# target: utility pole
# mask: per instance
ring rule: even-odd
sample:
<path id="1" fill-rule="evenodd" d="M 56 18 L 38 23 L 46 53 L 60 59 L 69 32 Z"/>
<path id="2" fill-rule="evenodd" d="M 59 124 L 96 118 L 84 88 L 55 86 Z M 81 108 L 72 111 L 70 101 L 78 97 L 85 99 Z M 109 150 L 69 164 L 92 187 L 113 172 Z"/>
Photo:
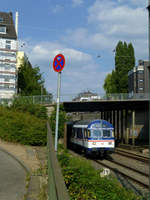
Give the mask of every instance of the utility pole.
<path id="1" fill-rule="evenodd" d="M 18 17 L 19 15 L 17 11 L 16 13 L 15 26 L 16 33 L 17 37 L 16 44 L 16 62 L 17 60 L 18 46 Z M 16 66 L 16 93 L 17 95 L 18 87 L 18 70 Z"/>
<path id="2" fill-rule="evenodd" d="M 148 13 L 148 41 L 149 55 L 149 62 L 150 60 L 150 0 L 148 0 L 148 7 L 147 5 Z"/>
<path id="3" fill-rule="evenodd" d="M 150 68 L 149 70 L 149 200 L 150 200 Z M 149 63 L 150 61 L 150 0 L 148 0 L 148 8 L 147 6 L 148 12 L 148 42 L 149 56 Z"/>

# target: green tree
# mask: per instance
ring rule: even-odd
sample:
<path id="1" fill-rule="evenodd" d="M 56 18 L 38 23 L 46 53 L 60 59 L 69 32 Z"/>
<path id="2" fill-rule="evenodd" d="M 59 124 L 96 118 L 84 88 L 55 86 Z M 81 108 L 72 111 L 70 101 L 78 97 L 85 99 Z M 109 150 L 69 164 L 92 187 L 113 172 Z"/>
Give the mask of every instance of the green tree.
<path id="1" fill-rule="evenodd" d="M 116 85 L 115 82 L 116 79 L 115 78 L 116 75 L 113 69 L 112 73 L 107 74 L 106 79 L 105 77 L 104 86 L 103 84 L 104 89 L 108 95 L 108 93 L 116 93 L 117 91 Z"/>
<path id="2" fill-rule="evenodd" d="M 18 71 L 18 93 L 23 96 L 30 95 L 40 95 L 42 91 L 42 95 L 44 95 L 48 94 L 44 86 L 44 80 L 42 76 L 42 73 L 40 73 L 40 69 L 39 67 L 35 67 L 33 68 L 30 62 L 24 60 L 22 65 L 21 66 Z"/>
<path id="3" fill-rule="evenodd" d="M 135 62 L 134 49 L 131 43 L 127 44 L 126 42 L 119 41 L 116 47 L 115 52 L 115 68 L 112 72 L 112 74 L 107 75 L 106 79 L 105 79 L 103 87 L 107 94 L 108 93 L 127 93 L 128 91 L 128 72 L 135 66 Z"/>

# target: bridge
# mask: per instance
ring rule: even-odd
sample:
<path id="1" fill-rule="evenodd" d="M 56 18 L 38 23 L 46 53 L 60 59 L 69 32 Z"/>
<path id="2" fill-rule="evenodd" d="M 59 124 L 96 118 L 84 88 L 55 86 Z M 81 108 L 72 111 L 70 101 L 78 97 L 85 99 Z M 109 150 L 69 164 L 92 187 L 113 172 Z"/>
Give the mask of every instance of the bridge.
<path id="1" fill-rule="evenodd" d="M 136 141 L 144 141 L 144 142 L 148 141 L 149 135 L 149 107 L 150 93 L 140 93 L 142 94 L 136 93 L 138 94 L 109 94 L 99 95 L 97 99 L 95 98 L 93 99 L 89 97 L 87 98 L 75 98 L 71 95 L 61 95 L 61 102 L 64 106 L 66 112 L 72 115 L 78 115 L 78 119 L 97 118 L 105 119 L 113 124 L 115 129 L 115 136 L 118 141 L 124 143 L 128 143 L 131 139 L 134 146 L 136 138 Z M 21 96 L 17 96 L 13 99 L 0 99 L 0 103 L 12 103 L 12 101 L 26 103 L 41 104 L 46 106 L 50 113 L 56 102 L 56 96 L 48 95 L 39 95 L 37 96 L 27 96 L 23 97 Z"/>
<path id="2" fill-rule="evenodd" d="M 64 107 L 66 112 L 69 113 L 80 113 L 80 117 L 81 119 L 94 118 L 94 114 L 90 116 L 89 112 L 91 113 L 95 113 L 95 116 L 97 118 L 105 119 L 106 120 L 113 124 L 115 129 L 115 136 L 118 141 L 124 143 L 128 143 L 130 139 L 131 140 L 133 145 L 135 144 L 135 138 L 137 142 L 138 141 L 148 142 L 149 128 L 149 100 L 147 99 L 121 99 L 116 100 L 106 100 L 83 102 L 63 102 Z"/>

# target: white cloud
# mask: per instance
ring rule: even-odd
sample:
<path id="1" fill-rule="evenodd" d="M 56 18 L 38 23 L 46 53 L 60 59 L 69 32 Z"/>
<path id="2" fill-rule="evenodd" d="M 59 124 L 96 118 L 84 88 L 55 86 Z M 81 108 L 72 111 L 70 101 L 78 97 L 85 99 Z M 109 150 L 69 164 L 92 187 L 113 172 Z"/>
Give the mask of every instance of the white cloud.
<path id="1" fill-rule="evenodd" d="M 99 65 L 96 64 L 93 59 L 91 55 L 81 51 L 71 48 L 67 47 L 62 44 L 58 44 L 53 42 L 42 42 L 33 45 L 33 47 L 31 44 L 29 49 L 28 47 L 28 52 L 29 60 L 31 61 L 32 65 L 38 64 L 38 67 L 39 65 L 42 73 L 43 71 L 46 82 L 46 86 L 49 92 L 56 94 L 57 86 L 57 73 L 53 71 L 52 63 L 55 56 L 59 53 L 65 54 L 64 55 L 66 60 L 66 64 L 63 70 L 62 77 L 62 81 L 61 85 L 62 85 L 61 93 L 62 95 L 67 94 L 71 95 L 70 96 L 66 98 L 71 98 L 75 97 L 78 92 L 84 91 L 88 88 L 93 91 L 97 91 L 100 93 L 104 92 L 102 87 L 105 76 L 108 73 L 102 71 L 98 73 L 99 69 Z"/>
<path id="2" fill-rule="evenodd" d="M 74 7 L 81 6 L 79 5 L 83 4 L 83 0 L 72 0 L 73 6 Z"/>
<path id="3" fill-rule="evenodd" d="M 118 0 L 119 3 L 125 4 L 129 4 L 135 6 L 146 7 L 147 5 L 147 0 Z"/>
<path id="4" fill-rule="evenodd" d="M 139 7 L 135 8 L 130 7 L 126 5 L 119 5 L 115 3 L 110 1 L 103 3 L 97 0 L 89 9 L 89 14 L 88 19 L 89 23 L 95 23 L 101 31 L 105 32 L 105 34 L 119 36 L 117 35 L 122 35 L 126 36 L 134 35 L 134 37 L 138 35 L 145 35 L 146 31 L 147 31 L 146 26 L 147 28 L 147 21 L 148 17 L 147 12 L 144 8 Z"/>
<path id="5" fill-rule="evenodd" d="M 61 53 L 65 56 L 69 63 L 72 62 L 80 62 L 85 63 L 83 62 L 88 62 L 93 59 L 92 58 L 91 55 L 88 54 L 77 50 L 72 48 L 68 48 L 60 44 L 52 42 L 43 42 L 36 44 L 30 48 L 29 55 L 30 59 L 34 62 L 35 61 L 39 61 L 53 59 L 57 54 Z"/>
<path id="6" fill-rule="evenodd" d="M 76 47 L 90 48 L 96 50 L 103 50 L 107 49 L 111 52 L 115 47 L 119 40 L 125 41 L 133 43 L 137 57 L 141 57 L 141 59 L 146 57 L 147 46 L 145 46 L 147 42 L 148 34 L 148 14 L 147 10 L 143 7 L 137 6 L 138 7 L 133 7 L 128 3 L 124 0 L 120 0 L 120 4 L 111 0 L 106 1 L 102 0 L 96 0 L 93 5 L 88 8 L 88 26 L 85 28 L 79 28 L 72 30 L 68 31 L 65 37 L 64 36 L 64 41 L 74 45 Z M 132 4 L 137 3 L 132 0 Z"/>
<path id="7" fill-rule="evenodd" d="M 57 4 L 50 10 L 54 13 L 57 13 L 63 10 L 65 8 L 61 5 Z"/>

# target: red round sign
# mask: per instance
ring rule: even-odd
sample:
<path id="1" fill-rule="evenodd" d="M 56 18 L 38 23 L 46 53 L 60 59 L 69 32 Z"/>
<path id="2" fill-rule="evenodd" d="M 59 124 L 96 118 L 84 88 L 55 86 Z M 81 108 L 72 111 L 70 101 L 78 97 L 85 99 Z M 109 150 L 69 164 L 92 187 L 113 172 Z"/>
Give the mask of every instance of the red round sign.
<path id="1" fill-rule="evenodd" d="M 65 63 L 65 59 L 63 55 L 61 54 L 59 54 L 55 56 L 53 63 L 53 69 L 57 72 L 61 72 L 63 70 Z"/>

